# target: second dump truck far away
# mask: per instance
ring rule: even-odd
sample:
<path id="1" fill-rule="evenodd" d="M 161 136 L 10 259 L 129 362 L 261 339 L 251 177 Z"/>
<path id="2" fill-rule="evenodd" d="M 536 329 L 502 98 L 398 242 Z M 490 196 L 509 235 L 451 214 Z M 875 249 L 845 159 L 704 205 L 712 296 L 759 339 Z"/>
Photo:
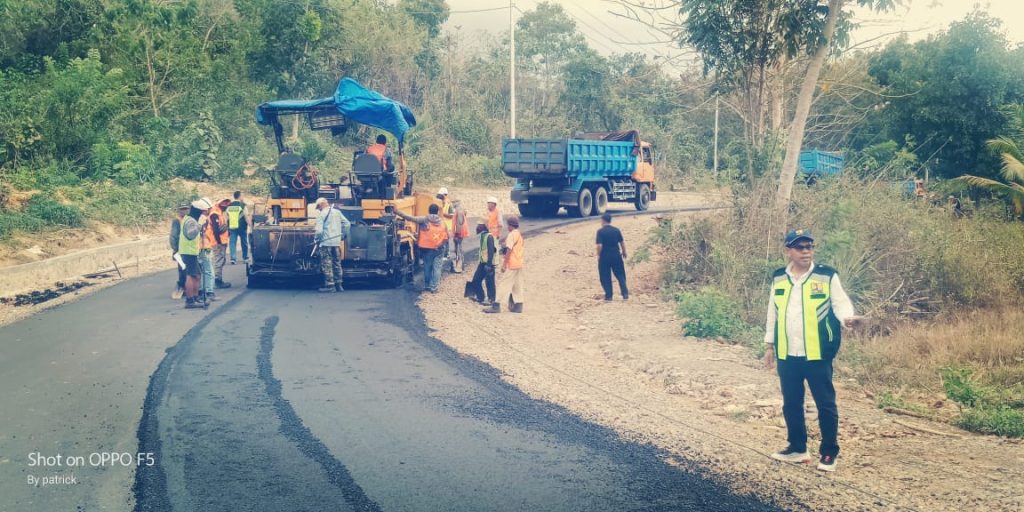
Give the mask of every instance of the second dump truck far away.
<path id="1" fill-rule="evenodd" d="M 636 131 L 623 132 L 585 133 L 572 138 L 530 139 L 515 138 L 502 140 L 502 171 L 517 180 L 510 195 L 524 217 L 556 216 L 561 207 L 565 207 L 571 216 L 578 217 L 604 214 L 610 201 L 632 202 L 639 211 L 647 210 L 656 197 L 654 180 L 653 151 L 649 143 L 642 141 Z"/>

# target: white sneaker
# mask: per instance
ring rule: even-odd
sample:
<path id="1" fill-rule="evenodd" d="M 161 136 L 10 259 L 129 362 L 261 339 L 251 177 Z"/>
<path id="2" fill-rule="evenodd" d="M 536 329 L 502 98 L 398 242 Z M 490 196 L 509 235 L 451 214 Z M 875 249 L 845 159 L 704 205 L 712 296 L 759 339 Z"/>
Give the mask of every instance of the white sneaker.
<path id="1" fill-rule="evenodd" d="M 822 471 L 829 472 L 834 472 L 836 469 L 836 457 L 829 455 L 822 455 L 817 466 L 817 469 Z"/>
<path id="2" fill-rule="evenodd" d="M 813 461 L 807 451 L 799 452 L 788 448 L 784 450 L 773 454 L 770 456 L 776 460 L 792 463 L 807 463 Z"/>

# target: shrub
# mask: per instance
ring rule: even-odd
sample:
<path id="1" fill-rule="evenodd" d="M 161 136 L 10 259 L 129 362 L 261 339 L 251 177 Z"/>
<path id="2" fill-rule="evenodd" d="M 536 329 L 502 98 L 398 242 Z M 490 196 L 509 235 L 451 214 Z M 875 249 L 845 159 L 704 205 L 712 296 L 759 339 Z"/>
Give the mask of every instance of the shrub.
<path id="1" fill-rule="evenodd" d="M 31 232 L 38 231 L 44 228 L 45 224 L 42 220 L 19 211 L 0 209 L 0 240 L 8 240 L 15 232 Z"/>
<path id="2" fill-rule="evenodd" d="M 50 198 L 43 195 L 35 195 L 26 203 L 25 212 L 29 215 L 49 225 L 55 225 L 71 227 L 80 227 L 84 225 L 85 218 L 83 212 L 76 206 L 62 204 Z"/>
<path id="3" fill-rule="evenodd" d="M 751 327 L 740 320 L 739 307 L 729 296 L 718 290 L 710 287 L 706 287 L 696 292 L 682 292 L 677 299 L 677 314 L 686 321 L 683 327 L 685 335 L 700 337 L 721 337 L 734 340 L 748 333 Z"/>
<path id="4" fill-rule="evenodd" d="M 980 433 L 1013 437 L 1024 437 L 1024 412 L 1007 407 L 982 407 L 968 409 L 962 412 L 960 417 L 957 421 L 957 425 L 966 430 Z"/>

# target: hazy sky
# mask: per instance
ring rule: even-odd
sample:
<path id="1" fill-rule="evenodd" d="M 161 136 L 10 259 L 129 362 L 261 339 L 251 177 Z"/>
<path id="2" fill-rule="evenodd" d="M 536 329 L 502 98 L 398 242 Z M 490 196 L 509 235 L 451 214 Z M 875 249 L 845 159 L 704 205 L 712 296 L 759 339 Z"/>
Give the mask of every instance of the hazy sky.
<path id="1" fill-rule="evenodd" d="M 912 40 L 921 39 L 934 32 L 944 30 L 951 22 L 962 19 L 977 6 L 1003 22 L 1003 29 L 1012 43 L 1024 43 L 1024 0 L 910 0 L 906 6 L 883 14 L 858 9 L 857 20 L 862 26 L 852 36 L 853 43 L 877 44 L 875 39 L 882 35 L 906 30 Z M 665 36 L 647 29 L 642 25 L 612 14 L 626 12 L 619 2 L 611 0 L 556 0 L 576 22 L 578 28 L 586 37 L 591 47 L 604 54 L 643 51 L 660 59 L 679 56 L 681 51 L 664 42 Z M 495 33 L 508 31 L 509 22 L 509 0 L 447 0 L 453 12 L 446 26 L 449 30 L 458 29 L 465 40 L 472 40 L 475 31 L 484 30 Z M 534 9 L 539 0 L 515 0 L 516 7 L 523 11 Z M 658 0 L 645 0 L 650 5 Z M 633 0 L 632 3 L 642 3 L 644 0 Z M 521 16 L 517 10 L 515 17 Z"/>

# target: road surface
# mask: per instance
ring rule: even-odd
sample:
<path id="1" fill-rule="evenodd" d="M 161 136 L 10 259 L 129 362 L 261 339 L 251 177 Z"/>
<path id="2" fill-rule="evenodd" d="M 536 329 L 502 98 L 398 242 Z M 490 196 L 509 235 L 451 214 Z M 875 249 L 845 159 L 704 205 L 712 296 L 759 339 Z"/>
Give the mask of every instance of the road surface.
<path id="1" fill-rule="evenodd" d="M 563 408 L 533 399 L 501 380 L 495 369 L 454 352 L 428 334 L 411 289 L 351 289 L 339 295 L 322 295 L 310 290 L 245 290 L 242 266 L 228 266 L 226 278 L 236 283 L 210 311 L 184 310 L 168 297 L 173 277 L 170 271 L 135 279 L 0 329 L 0 408 L 4 417 L 0 437 L 0 510 L 281 511 L 400 511 L 561 510 L 597 511 L 776 510 L 773 506 L 733 494 L 685 462 L 670 466 L 653 447 L 626 442 L 610 430 L 578 418 Z"/>

